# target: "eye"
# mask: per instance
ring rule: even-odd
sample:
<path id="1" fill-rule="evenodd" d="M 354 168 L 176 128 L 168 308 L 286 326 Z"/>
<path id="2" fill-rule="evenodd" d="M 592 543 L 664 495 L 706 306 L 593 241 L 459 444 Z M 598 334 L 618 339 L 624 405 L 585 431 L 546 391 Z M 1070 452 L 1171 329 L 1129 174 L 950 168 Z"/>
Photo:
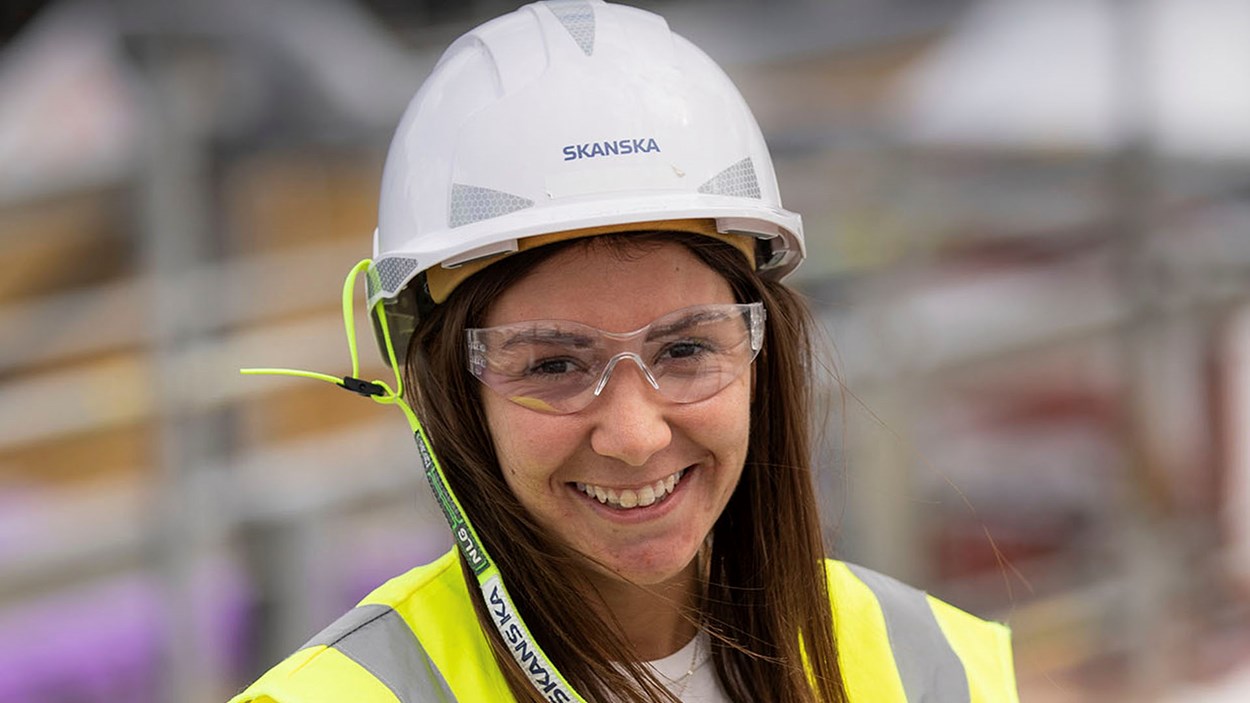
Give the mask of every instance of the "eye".
<path id="1" fill-rule="evenodd" d="M 663 349 L 660 355 L 660 360 L 679 360 L 690 359 L 708 353 L 712 351 L 707 343 L 693 340 L 684 340 L 670 344 Z"/>
<path id="2" fill-rule="evenodd" d="M 534 376 L 555 376 L 573 373 L 581 370 L 579 366 L 574 360 L 566 358 L 553 358 L 539 361 L 529 367 L 527 371 L 527 375 Z"/>

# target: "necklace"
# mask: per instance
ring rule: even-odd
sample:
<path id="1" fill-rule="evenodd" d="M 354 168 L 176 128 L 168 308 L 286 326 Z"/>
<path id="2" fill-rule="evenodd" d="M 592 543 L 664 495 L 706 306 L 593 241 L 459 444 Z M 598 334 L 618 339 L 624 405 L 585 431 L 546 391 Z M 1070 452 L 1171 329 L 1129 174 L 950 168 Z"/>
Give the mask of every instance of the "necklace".
<path id="1" fill-rule="evenodd" d="M 706 660 L 700 658 L 702 636 L 696 633 L 693 643 L 691 660 L 684 674 L 677 678 L 671 678 L 652 666 L 652 670 L 663 680 L 665 686 L 676 698 L 680 699 L 686 690 L 694 673 Z"/>

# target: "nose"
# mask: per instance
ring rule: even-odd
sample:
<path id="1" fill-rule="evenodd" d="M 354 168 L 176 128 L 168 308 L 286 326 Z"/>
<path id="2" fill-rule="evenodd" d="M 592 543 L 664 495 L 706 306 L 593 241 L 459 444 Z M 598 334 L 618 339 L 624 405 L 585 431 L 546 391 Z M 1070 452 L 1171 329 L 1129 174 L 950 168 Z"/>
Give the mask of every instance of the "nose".
<path id="1" fill-rule="evenodd" d="M 637 363 L 622 364 L 612 372 L 612 382 L 605 385 L 593 403 L 594 423 L 590 438 L 592 449 L 599 455 L 617 459 L 631 466 L 642 466 L 656 453 L 669 445 L 673 436 L 665 412 L 666 401 L 653 386 L 644 368 Z"/>

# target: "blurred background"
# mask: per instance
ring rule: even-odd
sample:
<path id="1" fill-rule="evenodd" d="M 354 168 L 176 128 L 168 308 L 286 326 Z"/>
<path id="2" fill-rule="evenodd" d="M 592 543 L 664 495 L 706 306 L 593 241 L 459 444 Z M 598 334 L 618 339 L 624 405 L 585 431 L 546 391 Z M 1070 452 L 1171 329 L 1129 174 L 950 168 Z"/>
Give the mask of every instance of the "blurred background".
<path id="1" fill-rule="evenodd" d="M 808 295 L 834 349 L 819 466 L 830 543 L 842 557 L 876 567 L 1013 628 L 1023 701 L 1241 701 L 1250 699 L 1250 52 L 1250 4 L 1243 0 L 657 0 L 643 3 L 723 64 L 753 106 L 772 150 L 787 207 L 805 215 L 810 259 L 791 281 Z M 238 377 L 239 366 L 277 365 L 339 373 L 349 370 L 338 308 L 341 276 L 369 251 L 382 158 L 401 111 L 444 47 L 466 28 L 520 4 L 493 0 L 5 0 L 0 22 L 0 703 L 222 701 L 387 578 L 442 552 L 449 544 L 400 414 L 314 382 Z M 367 342 L 368 374 L 383 375 Z"/>

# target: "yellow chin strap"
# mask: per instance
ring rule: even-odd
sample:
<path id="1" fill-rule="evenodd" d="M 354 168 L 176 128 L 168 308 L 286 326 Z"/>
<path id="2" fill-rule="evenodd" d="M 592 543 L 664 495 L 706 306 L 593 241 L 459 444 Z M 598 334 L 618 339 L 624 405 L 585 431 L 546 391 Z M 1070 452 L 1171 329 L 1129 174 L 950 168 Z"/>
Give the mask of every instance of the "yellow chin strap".
<path id="1" fill-rule="evenodd" d="M 245 375 L 278 375 L 302 377 L 328 382 L 384 405 L 395 405 L 402 410 L 414 434 L 425 474 L 438 504 L 448 522 L 452 534 L 464 558 L 474 573 L 492 621 L 509 648 L 521 669 L 545 700 L 554 702 L 586 703 L 559 672 L 532 636 L 504 585 L 498 568 L 487 552 L 449 484 L 419 418 L 404 399 L 402 379 L 382 302 L 376 303 L 371 311 L 379 323 L 394 376 L 393 386 L 381 380 L 361 380 L 354 322 L 353 292 L 359 274 L 370 269 L 374 263 L 366 258 L 354 266 L 345 279 L 342 296 L 343 316 L 352 368 L 351 375 L 340 377 L 316 372 L 282 368 L 246 368 L 239 371 Z"/>

